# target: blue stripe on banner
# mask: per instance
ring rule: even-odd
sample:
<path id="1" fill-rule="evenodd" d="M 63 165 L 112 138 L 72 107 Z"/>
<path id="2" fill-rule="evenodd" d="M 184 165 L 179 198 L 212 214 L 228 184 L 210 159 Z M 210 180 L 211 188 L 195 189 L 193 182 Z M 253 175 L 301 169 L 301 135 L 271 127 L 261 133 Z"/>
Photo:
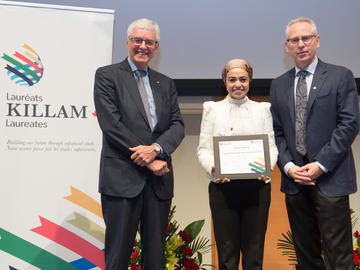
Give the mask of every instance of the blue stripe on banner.
<path id="1" fill-rule="evenodd" d="M 81 270 L 88 270 L 96 267 L 97 266 L 93 264 L 84 258 L 79 258 L 81 259 L 75 260 L 69 263 L 76 267 L 80 269 Z M 104 249 L 101 250 L 104 251 Z"/>
<path id="2" fill-rule="evenodd" d="M 83 258 L 76 260 L 69 263 L 76 267 L 80 269 L 81 270 L 86 270 L 91 269 L 96 267 L 96 266 L 84 258 Z"/>
<path id="3" fill-rule="evenodd" d="M 250 169 L 256 173 L 264 173 L 262 171 L 254 169 L 255 168 L 252 168 Z"/>
<path id="4" fill-rule="evenodd" d="M 30 86 L 34 84 L 33 82 L 17 70 L 12 67 L 8 65 L 7 64 L 6 69 L 12 72 L 25 80 Z"/>

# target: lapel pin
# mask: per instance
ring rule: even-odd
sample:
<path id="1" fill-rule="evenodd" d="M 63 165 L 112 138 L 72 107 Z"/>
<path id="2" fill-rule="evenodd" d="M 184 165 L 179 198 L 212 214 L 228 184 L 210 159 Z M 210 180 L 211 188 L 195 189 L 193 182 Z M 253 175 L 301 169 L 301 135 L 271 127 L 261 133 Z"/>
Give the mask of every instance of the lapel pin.
<path id="1" fill-rule="evenodd" d="M 315 90 L 318 88 L 315 86 L 312 88 Z"/>
<path id="2" fill-rule="evenodd" d="M 158 84 L 161 82 L 157 81 L 155 82 Z"/>

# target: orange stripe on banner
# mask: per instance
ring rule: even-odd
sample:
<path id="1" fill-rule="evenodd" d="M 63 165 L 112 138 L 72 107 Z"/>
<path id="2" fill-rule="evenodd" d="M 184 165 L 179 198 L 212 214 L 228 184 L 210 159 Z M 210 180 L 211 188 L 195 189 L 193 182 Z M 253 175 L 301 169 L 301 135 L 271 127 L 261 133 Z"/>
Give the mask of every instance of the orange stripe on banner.
<path id="1" fill-rule="evenodd" d="M 71 186 L 70 185 L 71 192 L 72 194 L 63 198 L 74 203 L 80 206 L 98 216 L 101 218 L 103 218 L 101 207 L 100 203 L 99 203 L 95 200 L 86 194 L 79 190 Z"/>
<path id="2" fill-rule="evenodd" d="M 34 49 L 32 49 L 29 45 L 25 44 L 24 45 L 23 47 L 26 49 L 27 49 L 33 53 L 38 57 L 41 58 L 39 56 Z"/>
<path id="3" fill-rule="evenodd" d="M 264 168 L 265 168 L 265 165 L 260 163 L 256 161 L 254 163 Z"/>

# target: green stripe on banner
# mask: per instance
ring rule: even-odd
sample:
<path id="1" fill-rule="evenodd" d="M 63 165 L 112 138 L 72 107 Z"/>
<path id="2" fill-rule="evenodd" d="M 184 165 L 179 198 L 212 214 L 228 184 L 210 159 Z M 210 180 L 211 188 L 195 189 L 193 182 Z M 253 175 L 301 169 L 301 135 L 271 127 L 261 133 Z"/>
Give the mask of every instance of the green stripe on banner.
<path id="1" fill-rule="evenodd" d="M 41 269 L 54 270 L 59 270 L 57 269 L 66 270 L 78 270 L 78 268 L 70 264 L 62 259 L 43 249 L 5 230 L 0 227 L 0 250 L 1 250 L 20 259 L 29 263 L 32 265 Z"/>
<path id="2" fill-rule="evenodd" d="M 37 81 L 41 80 L 40 79 L 35 72 L 28 68 L 24 65 L 19 62 L 11 57 L 5 54 L 4 54 L 2 58 L 13 64 L 17 67 L 20 68 L 26 72 L 30 75 Z"/>
<path id="3" fill-rule="evenodd" d="M 262 172 L 265 172 L 265 169 L 259 166 L 257 166 L 251 163 L 248 164 L 248 165 Z"/>

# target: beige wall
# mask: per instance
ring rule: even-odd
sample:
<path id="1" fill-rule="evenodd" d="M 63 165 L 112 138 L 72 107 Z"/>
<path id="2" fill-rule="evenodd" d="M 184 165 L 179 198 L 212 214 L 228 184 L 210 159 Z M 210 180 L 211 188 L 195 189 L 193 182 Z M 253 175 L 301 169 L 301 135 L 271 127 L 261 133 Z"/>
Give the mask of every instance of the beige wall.
<path id="1" fill-rule="evenodd" d="M 211 235 L 211 216 L 208 201 L 208 180 L 197 160 L 196 151 L 199 138 L 198 136 L 186 136 L 180 146 L 173 155 L 173 159 L 175 178 L 175 195 L 173 201 L 173 205 L 176 205 L 176 210 L 175 217 L 180 225 L 180 229 L 184 229 L 189 223 L 196 220 L 205 219 L 205 223 L 201 233 L 201 235 L 210 239 Z M 204 262 L 210 264 L 211 262 L 211 253 L 204 255 Z"/>
<path id="2" fill-rule="evenodd" d="M 358 135 L 354 142 L 352 146 L 356 166 L 357 174 L 358 192 L 350 196 L 350 205 L 353 210 L 355 210 L 355 217 L 358 217 L 359 219 L 360 220 L 360 135 Z M 359 221 L 356 225 L 355 228 L 360 231 L 360 221 Z"/>

